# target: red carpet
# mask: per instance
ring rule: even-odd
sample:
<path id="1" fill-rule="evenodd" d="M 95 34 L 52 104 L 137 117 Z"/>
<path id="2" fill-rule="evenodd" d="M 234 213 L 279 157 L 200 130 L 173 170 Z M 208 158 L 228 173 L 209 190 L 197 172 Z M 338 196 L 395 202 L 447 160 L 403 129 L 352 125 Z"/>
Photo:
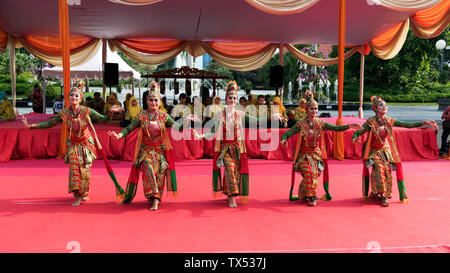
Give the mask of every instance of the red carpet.
<path id="1" fill-rule="evenodd" d="M 182 161 L 177 163 L 177 172 L 179 183 L 179 198 L 165 195 L 159 210 L 155 212 L 149 211 L 140 185 L 134 203 L 127 205 L 118 205 L 114 198 L 114 189 L 101 160 L 95 161 L 92 173 L 90 201 L 76 208 L 71 207 L 72 198 L 67 192 L 68 167 L 60 160 L 27 160 L 11 161 L 0 165 L 0 184 L 2 191 L 0 202 L 0 252 L 152 252 L 284 252 L 450 252 L 450 186 L 449 182 L 450 160 L 410 161 L 403 163 L 407 191 L 410 202 L 405 204 L 399 202 L 396 184 L 390 207 L 384 208 L 373 202 L 361 201 L 361 162 L 356 160 L 330 161 L 332 201 L 319 201 L 318 207 L 310 208 L 301 202 L 288 202 L 291 162 L 271 160 L 250 160 L 250 199 L 248 203 L 238 201 L 239 209 L 227 208 L 224 197 L 213 198 L 211 192 L 211 160 Z M 124 187 L 131 161 L 111 161 L 120 184 Z"/>

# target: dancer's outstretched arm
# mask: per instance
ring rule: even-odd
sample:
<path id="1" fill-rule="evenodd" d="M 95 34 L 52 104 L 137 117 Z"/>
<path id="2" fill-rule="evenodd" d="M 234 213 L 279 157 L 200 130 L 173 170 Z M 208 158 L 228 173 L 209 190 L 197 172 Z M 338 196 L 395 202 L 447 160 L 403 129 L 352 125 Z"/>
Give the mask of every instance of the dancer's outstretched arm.
<path id="1" fill-rule="evenodd" d="M 438 126 L 436 122 L 433 120 L 428 120 L 416 122 L 408 122 L 402 121 L 395 119 L 393 125 L 393 126 L 397 127 L 410 128 L 415 128 L 423 126 L 428 125 L 435 130 L 438 130 Z"/>
<path id="2" fill-rule="evenodd" d="M 29 124 L 26 119 L 24 115 L 22 118 L 22 120 L 25 126 L 30 129 L 42 129 L 49 128 L 53 127 L 62 122 L 61 116 L 57 115 L 56 116 L 49 120 L 45 122 L 37 123 L 33 124 Z"/>
<path id="3" fill-rule="evenodd" d="M 281 145 L 286 147 L 287 145 L 287 139 L 300 132 L 301 128 L 297 121 L 297 123 L 282 135 L 281 140 Z"/>
<path id="4" fill-rule="evenodd" d="M 116 132 L 109 130 L 107 132 L 109 135 L 114 137 L 118 140 L 124 137 L 130 133 L 134 130 L 140 127 L 141 123 L 141 122 L 138 116 L 136 116 L 127 127 L 124 128 L 121 132 L 117 134 Z"/>
<path id="5" fill-rule="evenodd" d="M 248 122 L 252 122 L 256 123 L 263 122 L 261 123 L 268 121 L 266 120 L 271 120 L 275 119 L 285 124 L 287 124 L 287 120 L 283 115 L 279 113 L 275 113 L 274 115 L 268 116 L 258 117 L 252 116 L 247 113 L 245 115 L 245 121 Z"/>
<path id="6" fill-rule="evenodd" d="M 333 125 L 329 123 L 325 122 L 322 128 L 323 130 L 330 131 L 344 131 L 350 129 L 348 128 L 358 129 L 361 127 L 360 125 L 355 123 L 344 125 Z"/>
<path id="7" fill-rule="evenodd" d="M 352 143 L 353 141 L 354 143 L 356 139 L 358 143 L 360 140 L 359 141 L 359 137 L 370 130 L 370 128 L 368 122 L 365 122 L 357 131 L 356 130 L 352 136 Z"/>
<path id="8" fill-rule="evenodd" d="M 104 122 L 108 121 L 110 116 L 106 115 L 103 115 L 99 113 L 95 110 L 91 108 L 90 111 L 90 117 L 92 121 L 95 121 L 103 123 Z"/>

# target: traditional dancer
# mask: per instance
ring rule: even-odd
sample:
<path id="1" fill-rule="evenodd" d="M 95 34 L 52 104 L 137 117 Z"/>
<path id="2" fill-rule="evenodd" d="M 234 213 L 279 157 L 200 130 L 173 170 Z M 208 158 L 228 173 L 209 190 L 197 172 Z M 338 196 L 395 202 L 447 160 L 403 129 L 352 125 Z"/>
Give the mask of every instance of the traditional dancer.
<path id="1" fill-rule="evenodd" d="M 328 166 L 326 158 L 327 153 L 323 136 L 323 131 L 344 131 L 350 128 L 359 128 L 359 124 L 351 124 L 338 126 L 332 125 L 317 118 L 318 110 L 318 103 L 314 100 L 312 92 L 307 92 L 305 95 L 307 102 L 307 117 L 303 119 L 298 120 L 294 126 L 282 135 L 282 139 L 281 144 L 287 148 L 287 139 L 298 133 L 299 135 L 294 157 L 294 162 L 292 172 L 291 183 L 290 200 L 294 200 L 301 199 L 307 202 L 309 206 L 316 206 L 318 198 L 316 196 L 316 190 L 318 187 L 318 181 L 322 171 L 324 171 L 324 187 L 326 194 L 322 199 L 327 200 L 333 199 L 329 193 L 328 180 Z M 298 194 L 298 198 L 293 198 L 292 193 L 295 180 L 295 172 L 299 172 L 303 178 L 300 184 Z M 321 143 L 321 147 L 319 147 L 319 140 Z"/>
<path id="2" fill-rule="evenodd" d="M 221 190 L 226 196 L 230 208 L 237 208 L 235 197 L 241 195 L 245 203 L 249 192 L 249 176 L 246 147 L 244 140 L 244 129 L 245 121 L 253 120 L 255 122 L 266 120 L 268 118 L 254 118 L 242 111 L 237 110 L 236 107 L 238 100 L 238 87 L 236 81 L 230 81 L 226 88 L 226 109 L 222 112 L 218 112 L 214 117 L 214 121 L 212 126 L 210 126 L 211 131 L 201 137 L 208 139 L 215 137 L 213 167 L 213 194 Z M 273 118 L 286 122 L 280 113 L 275 113 Z M 220 167 L 226 167 L 222 181 Z"/>
<path id="3" fill-rule="evenodd" d="M 175 172 L 175 167 L 171 143 L 169 137 L 169 132 L 165 129 L 177 123 L 181 128 L 181 123 L 174 121 L 170 115 L 162 110 L 162 105 L 159 85 L 155 80 L 150 85 L 147 101 L 148 109 L 139 113 L 135 119 L 124 129 L 119 133 L 112 131 L 108 131 L 108 134 L 118 139 L 118 140 L 126 136 L 134 130 L 139 129 L 138 139 L 137 140 L 134 160 L 128 181 L 126 193 L 122 203 L 131 203 L 136 193 L 139 176 L 139 172 L 142 171 L 142 176 L 145 196 L 151 204 L 150 210 L 157 210 L 163 194 L 165 181 L 167 184 L 167 190 L 177 193 L 177 184 Z M 196 120 L 191 114 L 184 119 L 186 127 L 188 122 Z"/>
<path id="4" fill-rule="evenodd" d="M 371 192 L 370 197 L 381 201 L 381 206 L 388 206 L 389 202 L 387 199 L 392 197 L 392 171 L 397 170 L 397 179 L 401 202 L 408 202 L 406 192 L 401 163 L 393 132 L 393 127 L 413 128 L 428 125 L 437 131 L 438 127 L 436 122 L 431 120 L 416 122 L 403 122 L 387 116 L 388 107 L 385 101 L 381 97 L 373 96 L 371 97 L 372 109 L 375 113 L 375 116 L 368 118 L 361 128 L 354 133 L 352 138 L 353 142 L 358 143 L 361 141 L 360 136 L 369 131 L 368 139 L 363 146 L 363 195 L 364 200 L 368 200 L 369 182 L 369 172 L 368 168 L 373 167 L 370 178 L 371 186 Z"/>
<path id="5" fill-rule="evenodd" d="M 23 121 L 26 127 L 32 129 L 41 129 L 53 127 L 62 122 L 64 123 L 68 131 L 66 133 L 67 137 L 65 142 L 66 150 L 64 161 L 69 164 L 69 193 L 72 193 L 75 198 L 75 202 L 71 206 L 79 206 L 81 201 L 89 201 L 88 197 L 90 185 L 90 169 L 94 160 L 96 159 L 96 149 L 94 140 L 89 127 L 94 131 L 91 120 L 102 122 L 108 121 L 109 117 L 100 114 L 96 111 L 90 108 L 79 105 L 83 96 L 82 89 L 85 83 L 80 79 L 76 79 L 74 88 L 70 89 L 69 98 L 70 105 L 61 111 L 54 117 L 48 121 L 37 124 L 29 124 L 23 116 Z"/>

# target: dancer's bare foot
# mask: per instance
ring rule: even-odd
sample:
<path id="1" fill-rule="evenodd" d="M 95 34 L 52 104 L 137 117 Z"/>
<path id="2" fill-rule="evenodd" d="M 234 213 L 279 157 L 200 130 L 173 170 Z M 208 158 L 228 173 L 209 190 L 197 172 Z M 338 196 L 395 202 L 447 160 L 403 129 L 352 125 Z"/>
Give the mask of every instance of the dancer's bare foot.
<path id="1" fill-rule="evenodd" d="M 237 208 L 237 206 L 236 201 L 234 196 L 231 196 L 227 197 L 230 209 L 231 208 Z"/>
<path id="2" fill-rule="evenodd" d="M 156 199 L 156 197 L 153 201 L 153 203 L 149 210 L 157 210 L 158 208 L 159 203 L 159 199 Z"/>
<path id="3" fill-rule="evenodd" d="M 80 205 L 81 201 L 82 198 L 80 197 L 76 197 L 75 202 L 71 205 L 74 207 L 76 207 Z"/>
<path id="4" fill-rule="evenodd" d="M 90 200 L 88 196 L 84 196 L 86 197 L 82 197 L 81 200 L 82 201 L 89 201 Z"/>
<path id="5" fill-rule="evenodd" d="M 306 199 L 308 205 L 314 207 L 317 205 L 317 199 L 318 201 L 317 197 L 311 197 Z"/>
<path id="6" fill-rule="evenodd" d="M 389 205 L 389 202 L 386 197 L 385 197 L 381 199 L 381 206 L 386 207 L 390 206 Z"/>

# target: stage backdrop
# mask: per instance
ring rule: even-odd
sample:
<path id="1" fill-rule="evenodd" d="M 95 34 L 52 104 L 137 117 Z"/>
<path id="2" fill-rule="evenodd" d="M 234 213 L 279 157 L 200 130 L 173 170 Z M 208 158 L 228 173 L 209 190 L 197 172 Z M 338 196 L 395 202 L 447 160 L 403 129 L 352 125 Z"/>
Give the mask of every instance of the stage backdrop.
<path id="1" fill-rule="evenodd" d="M 0 162 L 7 162 L 12 159 L 26 159 L 53 158 L 57 157 L 60 140 L 61 124 L 49 129 L 32 130 L 25 127 L 21 121 L 22 115 L 14 121 L 0 121 Z M 297 135 L 289 139 L 287 148 L 281 147 L 280 143 L 281 135 L 289 129 L 268 129 L 266 133 L 256 129 L 246 129 L 246 145 L 249 158 L 257 158 L 283 160 L 292 160 L 297 139 Z M 416 128 L 410 129 L 394 128 L 394 133 L 402 160 L 430 160 L 438 158 L 438 149 L 435 131 L 428 128 Z M 107 134 L 107 130 L 113 130 L 119 132 L 123 129 L 117 124 L 105 124 L 97 123 L 95 126 L 99 139 L 108 158 L 131 161 L 136 147 L 137 129 L 125 138 L 118 141 Z M 179 139 L 175 133 L 175 140 L 171 133 L 171 139 L 176 161 L 206 158 L 212 157 L 213 147 L 213 140 L 192 140 Z M 354 130 L 350 129 L 344 132 L 345 150 L 344 155 L 346 159 L 361 159 L 362 144 L 354 145 L 351 140 Z M 328 158 L 333 158 L 333 132 L 324 132 Z M 45 121 L 54 115 L 34 114 L 25 115 L 29 123 L 35 123 Z M 344 124 L 353 123 L 363 124 L 366 120 L 352 117 L 344 117 Z M 332 124 L 336 123 L 336 118 L 321 118 Z M 278 139 L 271 139 L 270 135 L 275 135 Z M 256 136 L 251 140 L 250 136 Z M 367 133 L 363 139 L 367 138 Z"/>

